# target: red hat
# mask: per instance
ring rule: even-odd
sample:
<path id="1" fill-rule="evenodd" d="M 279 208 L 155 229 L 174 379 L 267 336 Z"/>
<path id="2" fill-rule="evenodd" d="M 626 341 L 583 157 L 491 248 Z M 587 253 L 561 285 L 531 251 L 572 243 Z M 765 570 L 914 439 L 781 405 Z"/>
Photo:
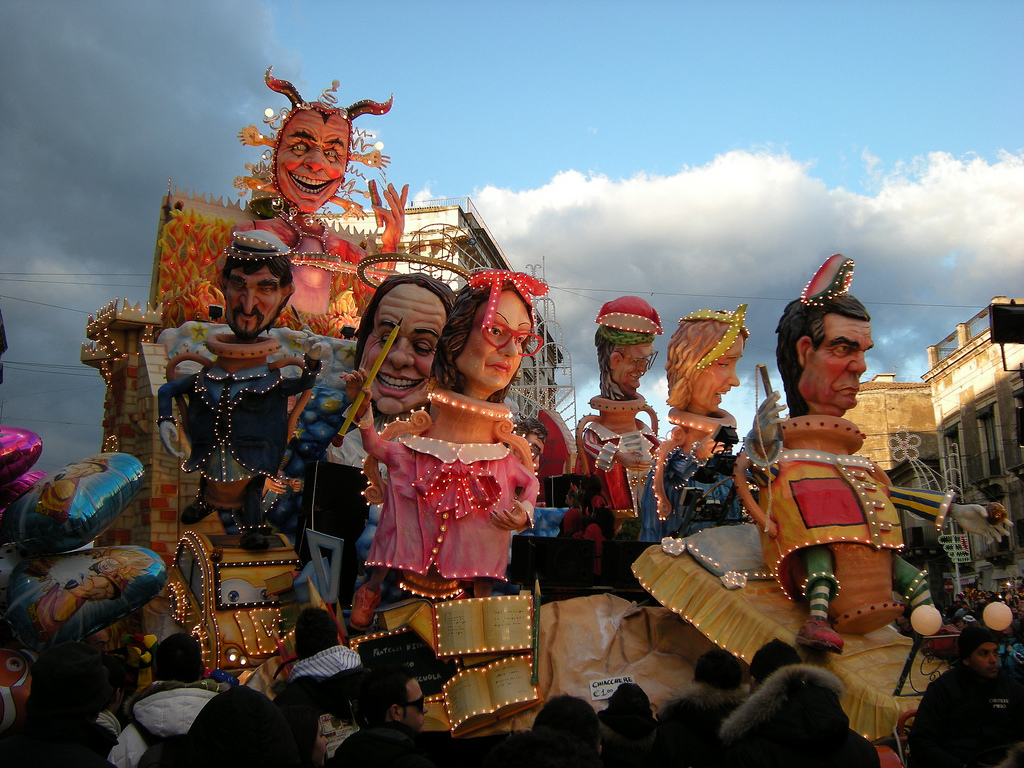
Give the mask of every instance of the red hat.
<path id="1" fill-rule="evenodd" d="M 599 325 L 614 329 L 642 333 L 661 335 L 663 331 L 659 315 L 657 311 L 643 299 L 635 296 L 624 296 L 612 300 L 604 304 L 598 314 L 596 321 Z"/>

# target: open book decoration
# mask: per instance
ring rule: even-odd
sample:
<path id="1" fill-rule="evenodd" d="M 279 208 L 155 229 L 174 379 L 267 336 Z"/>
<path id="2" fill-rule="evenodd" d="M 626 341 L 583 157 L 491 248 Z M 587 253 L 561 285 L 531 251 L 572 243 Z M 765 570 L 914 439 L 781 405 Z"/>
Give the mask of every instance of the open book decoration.
<path id="1" fill-rule="evenodd" d="M 499 660 L 483 666 L 463 669 L 444 685 L 444 701 L 453 736 L 464 736 L 533 706 L 541 698 L 538 687 L 531 682 L 532 666 L 529 655 L 518 655 Z"/>
<path id="2" fill-rule="evenodd" d="M 533 597 L 527 593 L 519 595 L 463 599 L 439 603 L 434 606 L 435 619 L 434 626 L 437 654 L 439 658 L 475 654 L 490 654 L 530 650 L 532 646 L 533 612 Z"/>

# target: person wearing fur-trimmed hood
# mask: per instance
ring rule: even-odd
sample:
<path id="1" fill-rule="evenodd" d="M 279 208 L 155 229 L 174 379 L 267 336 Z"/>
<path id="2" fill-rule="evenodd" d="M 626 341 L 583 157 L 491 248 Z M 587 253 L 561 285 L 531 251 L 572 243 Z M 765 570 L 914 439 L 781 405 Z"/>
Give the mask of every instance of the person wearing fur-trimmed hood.
<path id="1" fill-rule="evenodd" d="M 726 650 L 715 648 L 703 654 L 694 667 L 694 683 L 680 692 L 678 697 L 666 703 L 659 713 L 657 735 L 651 756 L 653 765 L 686 765 L 695 768 L 718 768 L 724 764 L 724 748 L 717 734 L 722 722 L 747 696 L 746 688 L 741 688 L 742 671 L 738 661 Z"/>
<path id="2" fill-rule="evenodd" d="M 767 768 L 771 766 L 813 768 L 871 768 L 879 765 L 878 753 L 869 741 L 849 728 L 849 720 L 840 704 L 844 688 L 838 677 L 822 668 L 799 663 L 799 657 L 791 646 L 776 640 L 758 651 L 751 663 L 751 677 L 756 689 L 721 725 L 718 734 L 726 748 L 725 768 Z M 787 648 L 791 653 L 774 669 L 766 673 L 757 656 L 767 649 Z"/>

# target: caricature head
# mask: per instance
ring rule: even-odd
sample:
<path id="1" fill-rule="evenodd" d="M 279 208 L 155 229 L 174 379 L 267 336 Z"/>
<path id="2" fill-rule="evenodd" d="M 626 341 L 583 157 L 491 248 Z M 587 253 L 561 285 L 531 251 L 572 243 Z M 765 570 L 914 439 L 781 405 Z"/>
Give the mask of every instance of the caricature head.
<path id="1" fill-rule="evenodd" d="M 281 129 L 276 147 L 274 170 L 276 185 L 282 196 L 300 211 L 306 213 L 315 212 L 333 197 L 344 179 L 348 161 L 351 124 L 337 112 L 332 113 L 312 107 L 308 109 L 296 109 Z"/>
<path id="2" fill-rule="evenodd" d="M 265 80 L 269 88 L 288 97 L 293 108 L 277 135 L 273 165 L 275 185 L 278 191 L 294 208 L 304 213 L 315 212 L 332 199 L 343 182 L 348 163 L 352 133 L 352 121 L 362 113 L 384 114 L 391 108 L 392 100 L 385 103 L 361 101 L 347 108 L 337 107 L 333 93 L 338 81 L 315 102 L 305 102 L 295 87 L 290 82 L 273 78 L 269 68 Z"/>
<path id="3" fill-rule="evenodd" d="M 864 354 L 872 346 L 870 317 L 862 303 L 852 295 L 843 294 L 809 304 L 797 298 L 787 306 L 776 330 L 778 337 L 776 354 L 778 367 L 782 376 L 791 418 L 812 414 L 840 416 L 855 405 L 861 375 L 866 369 Z"/>
<path id="4" fill-rule="evenodd" d="M 431 377 L 436 384 L 472 398 L 498 403 L 503 401 L 519 369 L 524 352 L 536 351 L 540 339 L 532 333 L 534 328 L 531 295 L 539 295 L 546 290 L 547 286 L 523 274 L 494 270 L 488 270 L 478 278 L 472 275 L 469 284 L 458 293 L 437 347 Z"/>
<path id="5" fill-rule="evenodd" d="M 244 341 L 252 341 L 272 325 L 286 305 L 294 289 L 288 249 L 275 234 L 265 231 L 255 230 L 235 234 L 232 244 L 227 248 L 224 264 L 220 272 L 219 283 L 225 299 L 225 319 L 235 336 Z"/>
<path id="6" fill-rule="evenodd" d="M 653 346 L 654 337 L 663 333 L 658 313 L 645 300 L 632 296 L 624 296 L 608 302 L 602 306 L 597 318 L 598 328 L 595 336 L 600 372 L 601 396 L 614 400 L 628 400 L 637 398 L 640 380 L 654 362 L 656 355 Z"/>
<path id="7" fill-rule="evenodd" d="M 721 396 L 739 383 L 734 371 L 749 334 L 743 323 L 746 305 L 740 305 L 735 312 L 700 310 L 679 320 L 679 326 L 669 341 L 666 369 L 669 389 L 668 403 L 671 407 L 705 416 L 720 416 Z"/>
<path id="8" fill-rule="evenodd" d="M 536 417 L 521 417 L 515 420 L 514 431 L 526 440 L 529 444 L 535 472 L 539 471 L 541 459 L 549 434 L 549 429 Z"/>
<path id="9" fill-rule="evenodd" d="M 444 283 L 427 275 L 414 273 L 387 277 L 379 286 L 364 311 L 356 336 L 356 358 L 359 367 L 369 370 L 379 355 L 389 334 L 399 322 L 402 327 L 371 386 L 374 408 L 387 415 L 404 413 L 426 403 L 426 388 L 439 338 L 454 300 L 453 291 Z"/>

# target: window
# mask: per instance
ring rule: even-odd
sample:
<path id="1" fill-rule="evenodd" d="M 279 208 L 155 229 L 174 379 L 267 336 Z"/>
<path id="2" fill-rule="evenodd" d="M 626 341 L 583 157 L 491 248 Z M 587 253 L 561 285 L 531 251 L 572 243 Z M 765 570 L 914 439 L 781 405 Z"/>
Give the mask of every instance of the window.
<path id="1" fill-rule="evenodd" d="M 979 427 L 982 465 L 982 471 L 988 476 L 1001 475 L 1001 463 L 998 438 L 998 431 L 993 406 L 990 405 L 978 412 L 978 423 Z"/>
<path id="2" fill-rule="evenodd" d="M 963 478 L 960 458 L 961 454 L 960 447 L 960 426 L 958 422 L 944 429 L 942 445 L 942 467 L 945 483 L 958 488 L 963 487 Z"/>

